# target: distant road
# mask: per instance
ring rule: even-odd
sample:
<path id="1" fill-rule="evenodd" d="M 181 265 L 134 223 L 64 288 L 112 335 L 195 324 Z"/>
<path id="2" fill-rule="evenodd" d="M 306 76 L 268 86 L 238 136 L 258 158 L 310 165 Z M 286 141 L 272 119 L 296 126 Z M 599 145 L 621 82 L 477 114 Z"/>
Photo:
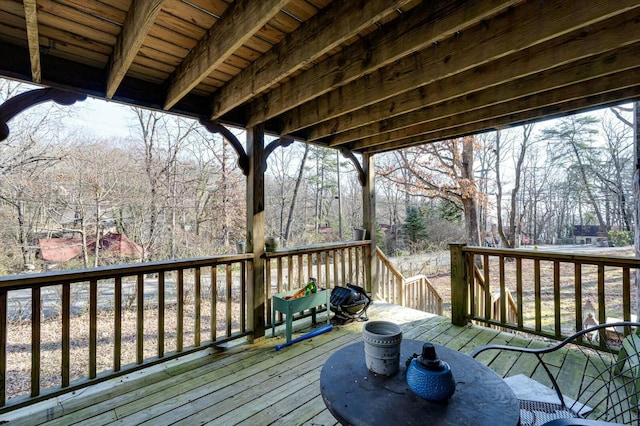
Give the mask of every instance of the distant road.
<path id="1" fill-rule="evenodd" d="M 578 252 L 583 253 L 587 253 L 597 251 L 610 253 L 613 255 L 625 255 L 629 252 L 632 257 L 634 248 L 633 246 L 617 247 L 601 247 L 593 245 L 538 245 L 538 250 L 548 252 L 559 252 L 574 253 Z M 530 250 L 534 249 L 535 246 L 529 245 L 520 247 L 520 249 Z"/>

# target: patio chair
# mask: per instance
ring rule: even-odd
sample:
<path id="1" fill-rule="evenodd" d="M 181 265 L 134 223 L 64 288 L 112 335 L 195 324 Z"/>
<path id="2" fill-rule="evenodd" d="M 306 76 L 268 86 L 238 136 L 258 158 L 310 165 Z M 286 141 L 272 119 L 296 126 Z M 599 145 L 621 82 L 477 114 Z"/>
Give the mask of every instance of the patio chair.
<path id="1" fill-rule="evenodd" d="M 551 347 L 533 348 L 502 345 L 487 345 L 479 347 L 470 354 L 474 358 L 486 351 L 494 350 L 519 354 L 518 363 L 525 366 L 535 380 L 521 376 L 520 386 L 515 385 L 515 376 L 505 378 L 520 400 L 521 425 L 541 425 L 559 418 L 585 418 L 601 421 L 640 425 L 638 418 L 638 405 L 640 393 L 640 330 L 640 322 L 618 322 L 598 325 L 580 331 Z M 496 365 L 499 361 L 495 355 Z"/>

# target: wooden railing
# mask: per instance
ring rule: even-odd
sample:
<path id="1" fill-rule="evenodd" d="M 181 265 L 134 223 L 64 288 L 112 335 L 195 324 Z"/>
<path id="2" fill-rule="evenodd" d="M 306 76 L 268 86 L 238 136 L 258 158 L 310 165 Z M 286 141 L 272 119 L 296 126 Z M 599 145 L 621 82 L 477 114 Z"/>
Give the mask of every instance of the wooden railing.
<path id="1" fill-rule="evenodd" d="M 203 349 L 215 348 L 229 341 L 252 336 L 252 325 L 248 323 L 248 286 L 252 279 L 250 274 L 253 254 L 242 254 L 112 266 L 80 270 L 19 275 L 0 278 L 0 378 L 0 412 L 11 410 Z M 312 276 L 316 278 L 319 286 L 329 289 L 350 282 L 371 291 L 367 263 L 370 240 L 282 249 L 265 253 L 265 320 L 270 323 L 271 297 L 273 293 L 304 286 Z"/>
<path id="2" fill-rule="evenodd" d="M 0 277 L 0 410 L 4 412 L 132 372 L 161 362 L 208 348 L 216 348 L 229 341 L 254 337 L 248 309 L 251 301 L 247 300 L 252 279 L 253 255 L 248 253 L 188 259 L 120 265 L 87 269 Z M 382 255 L 378 256 L 378 283 L 372 283 L 370 241 L 353 241 L 282 249 L 265 253 L 264 320 L 271 322 L 271 296 L 275 293 L 302 287 L 314 276 L 319 286 L 328 289 L 353 283 L 371 293 L 376 286 L 383 287 L 378 296 L 392 303 L 398 303 L 390 294 L 396 294 L 403 305 L 436 313 L 442 313 L 442 301 L 426 278 L 422 276 L 406 279 Z"/>
<path id="3" fill-rule="evenodd" d="M 249 254 L 114 266 L 80 270 L 0 277 L 0 378 L 0 403 L 2 412 L 70 391 L 196 351 L 249 335 L 246 312 L 247 267 L 252 258 Z"/>
<path id="4" fill-rule="evenodd" d="M 265 269 L 267 312 L 271 311 L 271 298 L 273 294 L 302 287 L 308 283 L 311 277 L 316 278 L 318 286 L 329 290 L 336 286 L 344 286 L 348 283 L 357 285 L 370 292 L 370 285 L 366 281 L 366 262 L 370 241 L 358 241 L 324 244 L 278 249 L 272 252 L 265 253 Z"/>
<path id="5" fill-rule="evenodd" d="M 422 275 L 406 278 L 389 260 L 379 248 L 377 248 L 377 263 L 376 267 L 377 275 L 377 292 L 376 297 L 387 302 L 439 315 L 442 315 L 442 299 L 435 288 L 431 283 L 426 276 Z"/>
<path id="6" fill-rule="evenodd" d="M 636 287 L 631 285 L 631 277 L 640 267 L 640 259 L 619 257 L 609 257 L 529 250 L 493 249 L 456 244 L 451 246 L 452 323 L 465 324 L 470 320 L 486 324 L 519 330 L 559 340 L 583 328 L 583 324 L 588 317 L 600 324 L 610 322 L 612 318 L 630 320 L 636 309 Z M 482 267 L 485 291 L 478 291 L 477 280 L 474 270 L 478 264 Z M 509 291 L 515 294 L 515 318 L 509 317 Z M 499 311 L 497 317 L 493 312 L 492 297 L 499 294 Z"/>
<path id="7" fill-rule="evenodd" d="M 474 271 L 475 277 L 474 284 L 474 294 L 478 296 L 473 299 L 475 312 L 486 312 L 486 303 L 489 302 L 491 315 L 490 319 L 498 321 L 501 317 L 501 293 L 500 289 L 491 290 L 485 283 L 485 274 L 489 271 L 485 268 L 484 272 L 476 265 L 474 265 Z M 511 289 L 505 289 L 506 305 L 506 322 L 517 323 L 518 311 L 517 305 L 512 295 Z M 491 297 L 487 298 L 485 293 L 489 293 Z"/>

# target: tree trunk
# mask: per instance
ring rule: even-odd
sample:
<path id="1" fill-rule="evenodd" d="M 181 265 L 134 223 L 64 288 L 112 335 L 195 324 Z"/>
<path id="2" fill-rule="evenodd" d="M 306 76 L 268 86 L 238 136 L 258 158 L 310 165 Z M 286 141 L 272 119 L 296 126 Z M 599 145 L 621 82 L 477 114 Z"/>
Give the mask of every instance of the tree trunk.
<path id="1" fill-rule="evenodd" d="M 599 226 L 601 232 L 606 232 L 607 228 L 606 223 L 602 215 L 601 210 L 595 198 L 591 184 L 589 182 L 586 172 L 586 166 L 583 164 L 578 147 L 577 147 L 575 142 L 572 138 L 571 143 L 571 148 L 573 151 L 574 155 L 579 167 L 578 169 L 584 186 L 587 197 L 592 205 L 595 213 L 598 220 Z"/>
<path id="2" fill-rule="evenodd" d="M 480 245 L 480 243 L 477 197 L 477 192 L 474 192 L 463 196 L 463 202 L 467 235 L 467 240 L 470 245 Z M 473 183 L 474 140 L 470 137 L 464 139 L 462 157 L 462 170 L 463 178 Z"/>
<path id="3" fill-rule="evenodd" d="M 513 233 L 510 242 L 504 231 L 504 227 L 502 219 L 502 198 L 503 192 L 500 172 L 501 152 L 501 133 L 498 129 L 496 132 L 496 138 L 495 153 L 496 157 L 495 161 L 496 181 L 496 209 L 498 213 L 497 216 L 497 227 L 502 247 L 513 247 Z M 496 238 L 492 235 L 492 239 Z"/>
<path id="4" fill-rule="evenodd" d="M 26 227 L 23 209 L 22 206 L 22 202 L 18 201 L 15 205 L 17 209 L 18 223 L 18 241 L 20 249 L 22 256 L 22 268 L 24 269 L 28 263 L 27 242 L 27 233 L 25 227 Z"/>
<path id="5" fill-rule="evenodd" d="M 518 159 L 516 165 L 514 174 L 515 176 L 514 186 L 511 193 L 510 231 L 512 242 L 510 246 L 512 248 L 520 247 L 520 236 L 521 232 L 520 221 L 521 215 L 517 214 L 518 210 L 517 199 L 520 189 L 522 168 L 526 155 L 527 150 L 529 143 L 529 138 L 533 129 L 533 125 L 523 125 L 523 138 Z"/>
<path id="6" fill-rule="evenodd" d="M 304 174 L 304 169 L 308 155 L 309 151 L 309 145 L 305 143 L 305 148 L 298 175 L 296 181 L 289 210 L 284 238 L 285 244 L 289 240 L 291 231 L 296 203 L 297 197 L 299 190 Z"/>
<path id="7" fill-rule="evenodd" d="M 95 232 L 95 244 L 94 263 L 94 267 L 99 267 L 100 245 L 100 239 L 101 235 L 100 228 L 100 209 L 99 196 L 96 192 L 95 203 L 96 203 L 95 208 L 96 227 Z"/>

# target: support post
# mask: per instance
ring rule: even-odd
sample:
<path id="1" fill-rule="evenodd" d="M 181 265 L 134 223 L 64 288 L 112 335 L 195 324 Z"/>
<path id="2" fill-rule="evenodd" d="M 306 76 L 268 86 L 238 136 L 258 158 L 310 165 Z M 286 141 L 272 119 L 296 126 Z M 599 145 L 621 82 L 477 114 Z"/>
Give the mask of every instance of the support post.
<path id="1" fill-rule="evenodd" d="M 365 256 L 365 289 L 370 292 L 375 297 L 378 293 L 378 285 L 376 265 L 377 265 L 376 242 L 376 226 L 375 203 L 375 167 L 373 154 L 364 153 L 362 158 L 363 162 L 364 181 L 363 188 L 363 225 L 368 237 L 370 241 L 370 245 Z"/>
<path id="2" fill-rule="evenodd" d="M 264 229 L 265 225 L 264 178 L 265 151 L 264 146 L 264 128 L 261 124 L 257 126 L 247 129 L 247 141 L 246 145 L 249 162 L 249 172 L 247 176 L 246 206 L 247 210 L 247 240 L 248 250 L 253 253 L 253 260 L 248 273 L 250 280 L 247 297 L 248 309 L 248 322 L 253 329 L 252 341 L 265 339 L 265 286 L 264 263 L 265 236 Z"/>
<path id="3" fill-rule="evenodd" d="M 462 250 L 465 244 L 459 243 L 454 243 L 449 245 L 450 249 L 451 269 L 451 300 L 452 324 L 462 326 L 466 325 L 468 321 L 467 318 L 468 294 L 469 294 L 467 282 L 467 270 L 464 255 Z"/>

